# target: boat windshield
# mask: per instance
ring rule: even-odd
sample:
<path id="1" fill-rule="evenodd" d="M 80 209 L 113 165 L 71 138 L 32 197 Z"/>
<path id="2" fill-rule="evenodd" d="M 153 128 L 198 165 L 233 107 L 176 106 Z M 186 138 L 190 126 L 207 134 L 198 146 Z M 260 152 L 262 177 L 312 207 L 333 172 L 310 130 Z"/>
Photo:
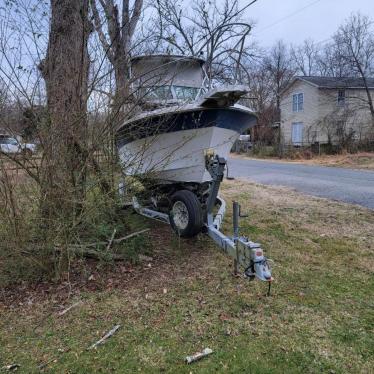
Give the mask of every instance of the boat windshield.
<path id="1" fill-rule="evenodd" d="M 173 86 L 174 88 L 176 99 L 190 101 L 195 99 L 199 92 L 199 88 L 182 86 Z"/>
<path id="2" fill-rule="evenodd" d="M 168 100 L 173 99 L 173 97 L 170 86 L 153 86 L 155 87 L 147 88 L 144 94 L 146 95 L 144 95 L 146 99 L 155 100 Z"/>
<path id="3" fill-rule="evenodd" d="M 173 100 L 191 101 L 195 100 L 201 88 L 182 86 L 168 85 L 170 86 L 156 86 L 144 88 L 141 89 L 140 92 L 143 99 L 154 101 L 152 100 L 160 101 Z"/>

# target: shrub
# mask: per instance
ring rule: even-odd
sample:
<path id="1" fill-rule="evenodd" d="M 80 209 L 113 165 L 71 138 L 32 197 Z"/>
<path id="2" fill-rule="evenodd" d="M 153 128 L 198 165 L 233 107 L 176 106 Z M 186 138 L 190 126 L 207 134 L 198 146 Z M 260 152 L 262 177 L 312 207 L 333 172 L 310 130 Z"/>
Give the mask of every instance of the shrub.
<path id="1" fill-rule="evenodd" d="M 251 154 L 260 158 L 275 157 L 279 156 L 278 155 L 278 151 L 276 146 L 267 146 L 259 144 L 256 144 L 252 146 Z"/>
<path id="2" fill-rule="evenodd" d="M 86 243 L 91 243 L 107 241 L 116 229 L 116 237 L 124 236 L 135 229 L 130 227 L 128 216 L 121 208 L 121 204 L 115 192 L 106 193 L 101 190 L 97 177 L 93 174 L 89 174 L 86 182 L 87 188 L 80 213 L 71 221 L 64 220 L 64 216 L 58 217 L 53 224 L 53 230 L 44 230 L 45 219 L 39 205 L 40 199 L 40 189 L 38 185 L 24 170 L 18 169 L 14 171 L 15 165 L 0 159 L 0 286 L 5 286 L 23 281 L 37 281 L 47 279 L 57 279 L 68 270 L 75 256 L 71 249 L 78 245 L 85 247 Z M 140 239 L 135 238 L 116 247 L 129 261 L 136 262 L 136 254 L 139 248 L 147 253 L 148 248 L 144 238 Z M 106 246 L 102 245 L 95 250 L 105 252 Z"/>

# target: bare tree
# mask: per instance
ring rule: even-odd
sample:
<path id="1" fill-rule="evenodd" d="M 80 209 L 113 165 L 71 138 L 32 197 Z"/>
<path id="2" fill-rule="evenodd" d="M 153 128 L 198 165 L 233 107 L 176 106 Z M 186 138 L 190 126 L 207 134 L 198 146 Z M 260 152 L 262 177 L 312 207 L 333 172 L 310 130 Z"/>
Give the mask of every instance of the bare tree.
<path id="1" fill-rule="evenodd" d="M 88 150 L 87 114 L 89 61 L 88 54 L 88 40 L 91 30 L 88 14 L 88 0 L 51 0 L 49 6 L 45 1 L 19 0 L 7 3 L 0 24 L 0 71 L 5 93 L 5 109 L 10 115 L 0 117 L 1 127 L 5 128 L 6 136 L 14 136 L 11 115 L 26 113 L 25 125 L 19 115 L 18 126 L 33 127 L 29 137 L 39 141 L 36 153 L 27 157 L 20 152 L 13 154 L 0 150 L 0 188 L 7 197 L 2 204 L 8 208 L 8 215 L 14 217 L 9 233 L 14 232 L 11 255 L 16 257 L 13 266 L 23 263 L 37 265 L 42 272 L 58 275 L 67 263 L 58 261 L 67 259 L 69 243 L 78 239 L 81 234 L 78 229 L 87 213 L 85 209 L 87 185 L 86 181 Z M 7 249 L 3 245 L 0 249 L 1 264 L 3 258 L 11 258 Z M 0 222 L 7 218 L 0 209 Z"/>
<path id="2" fill-rule="evenodd" d="M 336 144 L 342 149 L 349 149 L 352 145 L 356 134 L 351 124 L 355 121 L 355 110 L 351 108 L 345 107 L 343 108 L 334 108 L 321 117 L 320 119 L 309 128 L 309 132 L 315 133 L 322 132 L 327 138 L 327 143 L 330 147 L 334 144 Z M 329 96 L 327 95 L 325 100 L 330 100 Z M 313 139 L 309 139 L 309 141 L 313 141 Z"/>
<path id="3" fill-rule="evenodd" d="M 272 126 L 277 120 L 276 97 L 274 94 L 272 78 L 269 73 L 264 67 L 264 59 L 255 62 L 251 61 L 244 63 L 246 75 L 242 76 L 247 78 L 242 82 L 249 85 L 249 98 L 248 106 L 252 108 L 256 113 L 258 117 L 257 125 L 251 129 L 251 139 L 262 144 L 272 144 L 274 141 L 274 130 Z"/>
<path id="4" fill-rule="evenodd" d="M 318 75 L 322 76 L 337 77 L 344 77 L 352 75 L 351 69 L 348 67 L 337 50 L 334 42 L 331 42 L 324 45 L 321 49 L 318 58 Z"/>
<path id="5" fill-rule="evenodd" d="M 279 114 L 280 108 L 280 96 L 281 92 L 290 82 L 294 76 L 296 70 L 289 52 L 288 48 L 283 41 L 278 41 L 270 50 L 268 55 L 264 59 L 264 68 L 269 74 L 272 84 L 274 95 L 276 99 L 276 108 Z M 279 118 L 276 120 L 279 121 Z"/>
<path id="6" fill-rule="evenodd" d="M 75 215 L 80 209 L 80 205 L 85 190 L 86 160 L 87 93 L 89 60 L 87 47 L 88 39 L 91 30 L 88 20 L 88 0 L 51 0 L 51 22 L 47 55 L 39 66 L 46 83 L 47 101 L 49 121 L 42 130 L 43 156 L 41 163 L 42 213 L 46 223 L 51 224 L 59 216 L 68 218 Z"/>
<path id="7" fill-rule="evenodd" d="M 365 88 L 367 106 L 371 114 L 373 129 L 374 127 L 374 109 L 373 98 L 368 85 L 367 79 L 374 71 L 374 36 L 372 26 L 372 21 L 366 16 L 359 13 L 353 15 L 342 25 L 334 36 L 335 47 L 340 57 L 351 70 L 352 71 L 352 75 L 361 77 Z"/>
<path id="8" fill-rule="evenodd" d="M 309 39 L 305 40 L 303 44 L 299 46 L 295 46 L 291 47 L 291 58 L 293 59 L 297 73 L 306 76 L 310 76 L 317 75 L 318 70 L 319 50 L 317 44 L 313 40 Z"/>
<path id="9" fill-rule="evenodd" d="M 120 1 L 121 8 L 114 0 L 90 0 L 93 17 L 94 26 L 104 50 L 114 70 L 116 89 L 114 104 L 115 111 L 118 111 L 129 96 L 130 62 L 130 51 L 132 47 L 132 41 L 143 7 L 143 0 L 134 0 L 132 8 L 130 5 L 130 0 L 124 0 Z"/>
<path id="10" fill-rule="evenodd" d="M 245 38 L 251 30 L 251 26 L 244 18 L 244 10 L 252 4 L 250 3 L 240 8 L 238 0 L 219 2 L 207 2 L 203 0 L 193 0 L 188 9 L 184 8 L 180 2 L 167 0 L 157 0 L 156 7 L 158 16 L 157 27 L 158 32 L 155 40 L 158 50 L 170 53 L 186 54 L 193 56 L 204 56 L 206 60 L 206 67 L 210 84 L 214 78 L 221 79 L 230 74 L 233 81 L 240 80 L 233 71 L 240 67 L 240 61 L 242 57 L 252 57 L 253 50 L 250 46 L 245 44 Z"/>

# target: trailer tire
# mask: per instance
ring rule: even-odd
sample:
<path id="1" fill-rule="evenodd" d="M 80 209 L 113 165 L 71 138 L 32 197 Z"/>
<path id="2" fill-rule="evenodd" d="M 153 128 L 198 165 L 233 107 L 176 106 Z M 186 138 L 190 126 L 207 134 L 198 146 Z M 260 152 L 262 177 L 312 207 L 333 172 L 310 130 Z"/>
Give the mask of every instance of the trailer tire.
<path id="1" fill-rule="evenodd" d="M 169 213 L 170 223 L 174 231 L 181 237 L 187 238 L 196 236 L 197 234 L 201 232 L 203 224 L 203 214 L 200 202 L 195 194 L 188 190 L 180 190 L 173 194 L 171 198 L 171 208 Z"/>

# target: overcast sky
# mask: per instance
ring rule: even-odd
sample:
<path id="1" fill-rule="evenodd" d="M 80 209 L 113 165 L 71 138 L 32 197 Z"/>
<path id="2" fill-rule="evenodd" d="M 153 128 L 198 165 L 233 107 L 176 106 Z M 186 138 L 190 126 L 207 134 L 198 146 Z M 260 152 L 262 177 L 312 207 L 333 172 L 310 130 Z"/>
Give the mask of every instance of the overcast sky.
<path id="1" fill-rule="evenodd" d="M 251 19 L 255 20 L 258 23 L 253 31 L 253 34 L 262 46 L 267 47 L 271 45 L 278 39 L 284 39 L 287 43 L 299 44 L 307 38 L 311 38 L 318 42 L 328 39 L 337 29 L 342 22 L 353 12 L 359 11 L 369 16 L 374 19 L 374 0 L 258 0 L 256 3 L 249 7 L 246 14 Z M 250 0 L 242 0 L 240 4 L 245 5 Z"/>

